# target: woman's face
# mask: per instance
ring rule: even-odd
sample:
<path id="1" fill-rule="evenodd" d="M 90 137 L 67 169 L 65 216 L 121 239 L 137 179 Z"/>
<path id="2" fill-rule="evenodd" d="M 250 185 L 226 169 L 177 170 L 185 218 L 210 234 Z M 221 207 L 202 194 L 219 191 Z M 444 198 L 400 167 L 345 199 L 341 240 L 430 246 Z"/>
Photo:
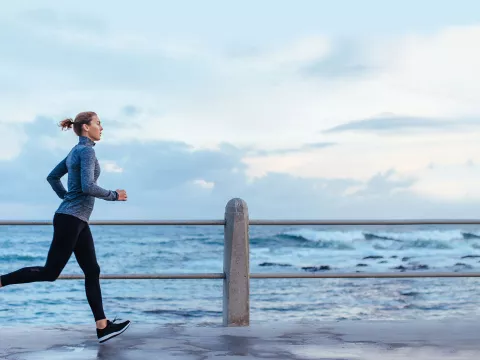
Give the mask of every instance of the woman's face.
<path id="1" fill-rule="evenodd" d="M 97 116 L 93 116 L 91 121 L 89 125 L 85 124 L 84 126 L 84 130 L 86 134 L 87 137 L 94 141 L 99 141 L 101 138 L 102 133 L 103 129 L 101 122 Z"/>

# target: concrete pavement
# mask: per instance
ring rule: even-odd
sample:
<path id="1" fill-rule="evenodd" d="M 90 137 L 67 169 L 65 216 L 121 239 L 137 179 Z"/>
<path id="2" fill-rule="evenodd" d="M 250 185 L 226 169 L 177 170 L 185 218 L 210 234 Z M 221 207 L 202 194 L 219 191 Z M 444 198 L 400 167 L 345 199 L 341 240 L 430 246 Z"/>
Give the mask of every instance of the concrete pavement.
<path id="1" fill-rule="evenodd" d="M 113 359 L 120 360 L 147 359 L 174 360 L 271 359 L 359 360 L 412 359 L 421 360 L 432 359 L 480 359 L 480 325 L 476 320 L 452 319 L 439 321 L 357 321 L 253 324 L 249 327 L 229 328 L 218 326 L 152 326 L 133 323 L 125 333 L 103 344 L 97 344 L 94 326 L 75 327 L 70 325 L 53 327 L 17 326 L 0 326 L 0 359 L 19 360 L 61 360 Z"/>

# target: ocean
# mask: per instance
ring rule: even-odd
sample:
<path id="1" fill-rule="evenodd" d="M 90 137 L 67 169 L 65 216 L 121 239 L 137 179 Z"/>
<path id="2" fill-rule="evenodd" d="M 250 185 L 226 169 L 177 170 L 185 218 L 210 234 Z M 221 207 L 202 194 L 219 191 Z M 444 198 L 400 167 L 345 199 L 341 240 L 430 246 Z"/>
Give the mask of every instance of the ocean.
<path id="1" fill-rule="evenodd" d="M 250 226 L 250 269 L 251 273 L 278 272 L 399 272 L 406 271 L 423 272 L 436 271 L 459 272 L 480 271 L 480 226 L 426 226 Z M 480 314 L 480 278 L 444 278 L 398 279 L 250 279 L 251 323 L 268 321 L 375 320 L 438 319 L 456 317 L 472 317 Z M 221 273 L 223 269 L 223 226 L 119 226 L 91 225 L 102 274 L 189 273 Z M 204 279 L 199 280 L 101 280 L 105 312 L 109 318 L 129 319 L 137 323 L 168 324 L 222 325 L 222 279 Z M 47 282 L 8 286 L 0 289 L 0 324 L 87 324 L 94 321 L 85 297 L 83 280 L 59 280 L 52 283 Z M 52 226 L 0 226 L 0 275 L 25 266 L 43 265 L 49 248 L 53 230 Z M 62 274 L 82 274 L 73 255 Z"/>

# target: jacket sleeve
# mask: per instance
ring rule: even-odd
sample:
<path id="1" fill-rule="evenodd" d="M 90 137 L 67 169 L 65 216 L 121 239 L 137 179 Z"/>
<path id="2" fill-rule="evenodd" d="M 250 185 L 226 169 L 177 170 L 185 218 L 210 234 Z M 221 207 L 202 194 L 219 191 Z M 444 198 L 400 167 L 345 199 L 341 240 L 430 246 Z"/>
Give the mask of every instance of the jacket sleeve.
<path id="1" fill-rule="evenodd" d="M 85 147 L 80 153 L 81 188 L 83 192 L 91 196 L 105 200 L 110 201 L 114 201 L 118 199 L 118 195 L 116 191 L 107 190 L 95 184 L 94 178 L 94 174 L 96 159 L 95 152 L 92 147 Z"/>
<path id="2" fill-rule="evenodd" d="M 66 158 L 65 158 L 51 171 L 47 177 L 47 180 L 51 186 L 54 191 L 55 191 L 59 198 L 64 199 L 65 195 L 67 192 L 63 185 L 61 181 L 61 179 L 68 171 L 66 164 Z"/>

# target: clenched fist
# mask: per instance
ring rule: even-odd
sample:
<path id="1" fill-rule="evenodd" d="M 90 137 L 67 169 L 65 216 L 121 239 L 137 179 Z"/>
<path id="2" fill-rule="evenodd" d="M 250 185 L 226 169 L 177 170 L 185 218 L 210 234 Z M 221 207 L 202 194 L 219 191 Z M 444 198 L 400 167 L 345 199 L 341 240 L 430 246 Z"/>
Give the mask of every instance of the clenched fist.
<path id="1" fill-rule="evenodd" d="M 127 199 L 127 194 L 125 190 L 123 190 L 117 189 L 116 191 L 118 194 L 118 201 L 126 201 Z"/>

